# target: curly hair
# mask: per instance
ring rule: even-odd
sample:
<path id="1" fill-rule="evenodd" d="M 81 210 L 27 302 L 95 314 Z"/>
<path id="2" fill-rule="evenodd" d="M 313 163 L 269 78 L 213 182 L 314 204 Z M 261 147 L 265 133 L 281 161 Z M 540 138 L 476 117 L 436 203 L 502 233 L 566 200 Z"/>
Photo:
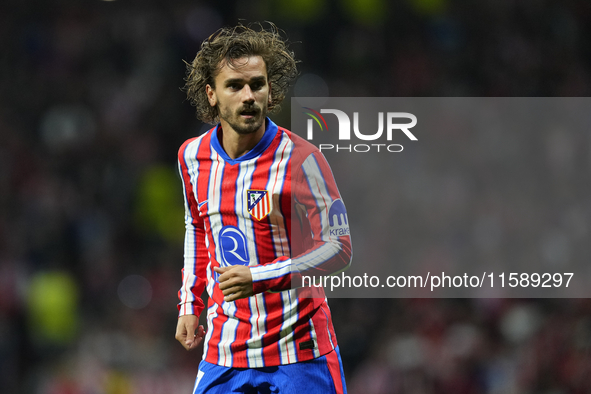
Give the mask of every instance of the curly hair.
<path id="1" fill-rule="evenodd" d="M 288 49 L 288 42 L 281 37 L 279 29 L 272 23 L 268 22 L 270 28 L 266 29 L 259 23 L 255 24 L 256 30 L 249 26 L 240 25 L 230 28 L 222 28 L 214 33 L 201 44 L 201 48 L 192 63 L 185 62 L 187 67 L 187 72 L 183 89 L 192 105 L 196 107 L 196 117 L 204 122 L 214 124 L 219 122 L 219 115 L 217 106 L 213 107 L 209 103 L 206 92 L 206 84 L 215 88 L 215 77 L 226 63 L 231 68 L 233 61 L 242 57 L 261 56 L 265 63 L 268 76 L 268 80 L 271 85 L 271 102 L 268 107 L 269 112 L 273 113 L 280 109 L 280 104 L 283 100 L 291 83 L 298 75 L 294 53 Z"/>

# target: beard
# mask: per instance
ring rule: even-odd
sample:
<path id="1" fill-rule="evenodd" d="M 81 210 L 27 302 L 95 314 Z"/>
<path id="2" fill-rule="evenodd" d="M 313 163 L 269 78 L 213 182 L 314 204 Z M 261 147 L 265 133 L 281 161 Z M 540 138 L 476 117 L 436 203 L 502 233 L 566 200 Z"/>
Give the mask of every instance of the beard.
<path id="1" fill-rule="evenodd" d="M 239 134 L 245 135 L 254 133 L 260 129 L 265 120 L 267 112 L 267 104 L 265 103 L 263 108 L 262 108 L 255 104 L 251 105 L 245 105 L 235 111 L 225 107 L 219 106 L 220 118 L 229 124 L 232 128 L 235 131 Z M 240 115 L 246 113 L 252 116 L 251 118 L 244 118 Z"/>

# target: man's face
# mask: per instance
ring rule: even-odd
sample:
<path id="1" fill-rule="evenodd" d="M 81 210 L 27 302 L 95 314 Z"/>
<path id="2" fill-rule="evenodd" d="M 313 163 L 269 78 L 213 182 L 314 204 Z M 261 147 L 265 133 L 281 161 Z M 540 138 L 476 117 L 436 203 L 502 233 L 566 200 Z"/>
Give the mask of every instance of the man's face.
<path id="1" fill-rule="evenodd" d="M 264 129 L 264 124 L 270 100 L 270 88 L 267 78 L 266 66 L 261 56 L 252 56 L 233 60 L 231 68 L 225 62 L 215 78 L 215 89 L 208 84 L 206 88 L 210 105 L 218 107 L 220 119 L 228 125 L 239 134 L 250 134 Z"/>

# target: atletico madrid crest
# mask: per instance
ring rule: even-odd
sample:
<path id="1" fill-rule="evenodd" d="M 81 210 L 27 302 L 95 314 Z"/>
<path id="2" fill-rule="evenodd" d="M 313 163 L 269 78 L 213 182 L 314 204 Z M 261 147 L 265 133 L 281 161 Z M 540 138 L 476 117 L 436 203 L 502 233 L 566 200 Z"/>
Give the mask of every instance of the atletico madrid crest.
<path id="1" fill-rule="evenodd" d="M 269 193 L 267 190 L 247 190 L 248 212 L 255 218 L 259 221 L 266 217 L 270 213 L 271 209 L 271 201 Z"/>

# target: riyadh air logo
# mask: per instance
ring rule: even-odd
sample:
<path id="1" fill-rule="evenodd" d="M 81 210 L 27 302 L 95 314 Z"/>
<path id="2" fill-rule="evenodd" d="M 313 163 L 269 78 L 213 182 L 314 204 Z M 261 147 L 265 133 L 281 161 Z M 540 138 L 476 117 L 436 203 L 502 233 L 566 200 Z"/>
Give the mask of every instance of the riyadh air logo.
<path id="1" fill-rule="evenodd" d="M 332 202 L 329 211 L 329 232 L 331 236 L 345 236 L 350 235 L 350 232 L 347 214 L 344 204 L 341 199 L 337 199 Z"/>
<path id="2" fill-rule="evenodd" d="M 222 228 L 219 234 L 219 238 L 218 243 L 221 250 L 222 266 L 243 265 L 249 265 L 249 256 L 246 237 L 240 229 L 234 226 L 229 225 Z M 215 277 L 217 282 L 219 274 L 216 273 Z"/>
<path id="3" fill-rule="evenodd" d="M 414 141 L 418 140 L 414 134 L 409 130 L 417 125 L 417 119 L 415 115 L 405 112 L 377 112 L 377 118 L 378 122 L 377 131 L 360 130 L 359 121 L 360 116 L 358 112 L 353 112 L 353 119 L 352 123 L 348 114 L 343 111 L 336 109 L 321 109 L 317 111 L 311 108 L 306 107 L 302 107 L 305 111 L 302 112 L 310 117 L 307 121 L 307 139 L 312 142 L 314 138 L 314 129 L 319 130 L 322 132 L 328 131 L 328 126 L 325 118 L 321 114 L 331 114 L 335 116 L 338 123 L 338 134 L 334 137 L 338 137 L 339 144 L 328 144 L 324 143 L 317 145 L 321 151 L 329 150 L 333 150 L 337 152 L 343 151 L 363 153 L 372 151 L 383 152 L 401 152 L 403 149 L 403 145 L 390 143 L 396 133 L 401 133 L 406 136 L 409 140 Z M 353 140 L 370 141 L 373 143 L 349 144 L 342 144 L 343 141 L 355 141 Z M 387 143 L 378 143 L 384 140 L 384 135 Z"/>
<path id="4" fill-rule="evenodd" d="M 270 213 L 271 209 L 271 201 L 269 193 L 267 190 L 251 190 L 247 190 L 247 195 L 248 211 L 250 215 L 259 221 L 266 217 Z"/>

